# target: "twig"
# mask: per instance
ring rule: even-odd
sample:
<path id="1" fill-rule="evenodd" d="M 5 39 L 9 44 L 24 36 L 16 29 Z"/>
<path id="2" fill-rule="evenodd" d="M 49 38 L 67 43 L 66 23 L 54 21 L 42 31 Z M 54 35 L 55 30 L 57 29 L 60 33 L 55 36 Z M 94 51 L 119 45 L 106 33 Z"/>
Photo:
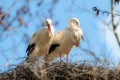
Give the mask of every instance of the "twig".
<path id="1" fill-rule="evenodd" d="M 79 47 L 80 49 L 88 53 L 93 56 L 96 60 L 100 62 L 100 60 L 95 54 L 95 53 L 89 50 Z"/>
<path id="2" fill-rule="evenodd" d="M 112 16 L 111 14 L 112 20 L 113 32 L 116 38 L 117 42 L 120 48 L 120 42 L 117 32 L 116 33 L 117 26 L 114 22 L 115 20 L 114 19 L 115 15 L 114 8 L 115 3 L 114 2 L 116 1 L 112 0 L 111 1 L 111 8 Z"/>
<path id="3" fill-rule="evenodd" d="M 0 50 L 0 53 L 3 55 L 7 62 L 9 62 L 9 60 L 5 54 L 3 54 L 5 53 Z"/>
<path id="4" fill-rule="evenodd" d="M 16 70 L 15 68 L 13 74 L 14 80 L 16 80 Z"/>
<path id="5" fill-rule="evenodd" d="M 93 15 L 95 15 L 93 12 L 88 9 L 85 8 L 81 6 L 76 2 L 75 5 L 80 9 Z M 110 25 L 109 24 L 109 23 L 102 19 L 98 16 L 95 17 L 100 21 L 106 26 Z"/>
<path id="6" fill-rule="evenodd" d="M 17 2 L 19 0 L 15 0 L 11 7 L 9 8 L 8 9 L 5 13 L 0 15 L 0 19 L 1 18 L 9 13 L 13 8 Z"/>

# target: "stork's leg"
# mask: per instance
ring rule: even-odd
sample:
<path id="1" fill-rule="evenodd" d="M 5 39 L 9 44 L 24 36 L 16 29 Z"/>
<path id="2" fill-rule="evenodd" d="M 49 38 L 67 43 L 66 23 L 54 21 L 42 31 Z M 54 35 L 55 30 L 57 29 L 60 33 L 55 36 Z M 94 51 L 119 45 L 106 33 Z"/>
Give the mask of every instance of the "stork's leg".
<path id="1" fill-rule="evenodd" d="M 60 53 L 60 66 L 61 64 L 61 51 Z"/>
<path id="2" fill-rule="evenodd" d="M 67 52 L 66 60 L 66 64 L 68 64 L 68 54 Z"/>
<path id="3" fill-rule="evenodd" d="M 45 65 L 46 69 L 48 65 L 47 63 L 47 59 L 48 55 L 46 52 L 45 59 Z"/>

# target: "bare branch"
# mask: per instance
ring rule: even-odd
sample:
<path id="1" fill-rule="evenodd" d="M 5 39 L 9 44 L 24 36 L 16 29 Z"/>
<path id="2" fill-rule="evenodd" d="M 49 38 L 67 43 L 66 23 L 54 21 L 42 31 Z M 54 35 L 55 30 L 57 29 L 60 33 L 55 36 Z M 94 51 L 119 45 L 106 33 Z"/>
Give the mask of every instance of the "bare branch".
<path id="1" fill-rule="evenodd" d="M 117 25 L 114 23 L 115 19 L 114 21 L 115 14 L 115 10 L 114 9 L 115 3 L 114 2 L 116 1 L 112 0 L 111 1 L 111 9 L 112 15 L 111 16 L 112 20 L 113 32 L 116 38 L 117 42 L 120 48 L 120 41 L 118 35 L 116 31 L 118 25 Z"/>
<path id="2" fill-rule="evenodd" d="M 90 50 L 84 49 L 86 48 L 79 47 L 80 49 L 88 53 L 92 56 L 98 61 L 100 62 L 100 60 L 95 54 L 95 53 Z"/>
<path id="3" fill-rule="evenodd" d="M 5 13 L 0 15 L 0 19 L 1 18 L 10 12 L 13 8 L 17 2 L 19 0 L 15 0 L 11 7 L 9 8 L 8 9 Z"/>
<path id="4" fill-rule="evenodd" d="M 8 63 L 9 61 L 9 60 L 5 54 L 3 54 L 5 53 L 0 50 L 0 54 L 5 58 Z"/>
<path id="5" fill-rule="evenodd" d="M 103 14 L 106 14 L 108 16 L 110 14 L 112 14 L 112 12 L 106 11 L 101 10 L 96 7 L 93 7 L 93 11 L 97 12 L 96 13 L 96 17 L 97 16 L 101 13 L 100 12 Z M 116 16 L 120 16 L 120 14 L 116 13 L 113 14 Z"/>

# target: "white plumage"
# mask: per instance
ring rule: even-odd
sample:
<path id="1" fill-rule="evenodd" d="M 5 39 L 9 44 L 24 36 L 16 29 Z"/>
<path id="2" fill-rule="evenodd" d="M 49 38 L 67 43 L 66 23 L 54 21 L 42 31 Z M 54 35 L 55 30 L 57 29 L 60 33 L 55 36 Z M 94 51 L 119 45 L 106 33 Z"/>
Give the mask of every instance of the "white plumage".
<path id="1" fill-rule="evenodd" d="M 46 19 L 44 25 L 46 26 L 44 28 L 33 34 L 32 38 L 31 38 L 30 42 L 26 51 L 28 56 L 26 60 L 28 63 L 35 63 L 36 59 L 42 56 L 45 57 L 46 57 L 46 53 L 47 54 L 52 40 L 54 36 L 54 29 L 52 23 L 53 22 L 49 19 Z"/>
<path id="2" fill-rule="evenodd" d="M 61 60 L 61 56 L 67 55 L 66 63 L 68 63 L 68 55 L 72 48 L 74 46 L 78 47 L 79 45 L 79 40 L 82 38 L 84 41 L 82 30 L 81 31 L 79 20 L 75 18 L 71 18 L 68 22 L 68 28 L 64 29 L 65 30 L 60 31 L 57 33 L 55 35 L 50 48 L 49 51 L 48 60 L 50 60 L 60 56 L 60 62 Z"/>

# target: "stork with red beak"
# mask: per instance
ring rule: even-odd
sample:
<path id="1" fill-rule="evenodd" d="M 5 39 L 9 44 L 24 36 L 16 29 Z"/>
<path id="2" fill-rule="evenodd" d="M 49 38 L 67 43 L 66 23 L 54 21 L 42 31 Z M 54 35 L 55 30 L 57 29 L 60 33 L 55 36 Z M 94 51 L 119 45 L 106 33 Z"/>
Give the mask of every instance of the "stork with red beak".
<path id="1" fill-rule="evenodd" d="M 26 50 L 27 54 L 28 57 L 27 57 L 26 61 L 29 63 L 35 63 L 36 60 L 40 57 L 46 57 L 46 61 L 47 59 L 46 55 L 48 54 L 48 51 L 51 44 L 51 42 L 54 36 L 54 27 L 53 27 L 51 19 L 46 19 L 44 23 L 45 27 L 37 32 L 33 34 L 33 35 L 28 46 Z"/>
<path id="2" fill-rule="evenodd" d="M 65 55 L 67 55 L 66 58 L 66 63 L 68 63 L 68 55 L 70 52 L 73 46 L 74 46 L 78 47 L 79 45 L 80 39 L 84 40 L 83 34 L 81 28 L 80 27 L 80 23 L 78 19 L 76 18 L 71 18 L 68 22 L 68 28 L 64 29 L 65 30 L 60 31 L 57 33 L 55 35 L 52 42 L 51 46 L 49 50 L 48 60 L 51 60 L 60 56 L 60 64 L 61 62 L 61 57 Z"/>

